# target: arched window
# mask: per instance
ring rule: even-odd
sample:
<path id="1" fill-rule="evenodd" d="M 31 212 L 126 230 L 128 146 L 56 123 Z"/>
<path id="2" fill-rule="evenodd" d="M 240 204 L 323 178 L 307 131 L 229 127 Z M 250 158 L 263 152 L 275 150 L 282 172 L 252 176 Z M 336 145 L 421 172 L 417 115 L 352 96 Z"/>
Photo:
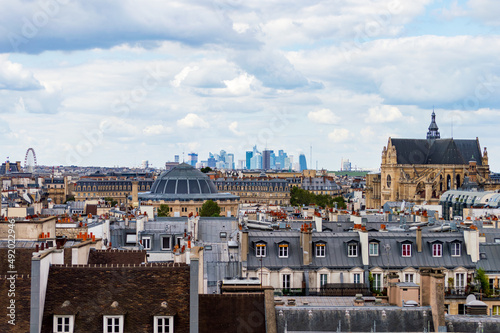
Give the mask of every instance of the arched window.
<path id="1" fill-rule="evenodd" d="M 458 175 L 456 177 L 456 181 L 457 185 L 456 185 L 458 189 L 461 185 L 460 182 L 460 175 Z"/>
<path id="2" fill-rule="evenodd" d="M 392 180 L 390 175 L 387 175 L 387 187 L 390 188 L 391 186 Z"/>
<path id="3" fill-rule="evenodd" d="M 450 190 L 451 188 L 451 179 L 450 175 L 447 175 L 447 190 Z"/>

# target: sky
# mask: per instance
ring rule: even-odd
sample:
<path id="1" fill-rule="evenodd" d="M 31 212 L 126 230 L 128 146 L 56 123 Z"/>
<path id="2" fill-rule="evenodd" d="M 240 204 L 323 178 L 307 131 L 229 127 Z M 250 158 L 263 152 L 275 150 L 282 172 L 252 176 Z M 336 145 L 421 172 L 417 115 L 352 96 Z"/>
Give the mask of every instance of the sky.
<path id="1" fill-rule="evenodd" d="M 197 151 L 200 160 L 206 160 L 209 152 L 216 153 L 223 149 L 240 161 L 255 144 L 259 149 L 286 150 L 297 162 L 299 153 L 305 153 L 309 166 L 338 171 L 343 157 L 359 168 L 379 169 L 381 153 L 389 137 L 425 138 L 433 108 L 442 138 L 479 139 L 481 148 L 487 147 L 491 171 L 500 172 L 500 150 L 498 131 L 500 127 L 500 0 L 441 1 L 421 0 L 338 0 L 324 1 L 302 0 L 153 0 L 85 0 L 0 1 L 0 160 L 23 161 L 28 147 L 35 149 L 38 165 L 122 166 L 137 167 L 146 159 L 154 167 L 161 167 L 175 156 Z"/>

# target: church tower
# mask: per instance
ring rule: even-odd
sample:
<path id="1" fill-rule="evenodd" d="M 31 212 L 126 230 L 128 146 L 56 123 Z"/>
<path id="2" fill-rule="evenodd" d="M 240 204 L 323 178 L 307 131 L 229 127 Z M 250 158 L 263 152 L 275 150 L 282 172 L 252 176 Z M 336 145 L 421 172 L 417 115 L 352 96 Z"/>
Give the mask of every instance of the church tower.
<path id="1" fill-rule="evenodd" d="M 431 124 L 429 126 L 427 134 L 427 139 L 430 140 L 440 139 L 440 136 L 439 129 L 436 123 L 435 118 L 435 113 L 433 109 Z"/>

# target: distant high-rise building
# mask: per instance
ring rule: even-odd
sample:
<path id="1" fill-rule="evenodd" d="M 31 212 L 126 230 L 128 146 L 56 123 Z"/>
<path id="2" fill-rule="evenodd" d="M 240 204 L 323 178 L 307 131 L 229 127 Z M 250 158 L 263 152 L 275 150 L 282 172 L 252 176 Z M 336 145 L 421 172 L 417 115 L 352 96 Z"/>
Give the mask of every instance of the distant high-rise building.
<path id="1" fill-rule="evenodd" d="M 341 171 L 349 171 L 353 170 L 351 168 L 351 161 L 350 163 L 349 159 L 342 159 L 341 162 Z"/>
<path id="2" fill-rule="evenodd" d="M 141 166 L 142 169 L 147 169 L 149 167 L 149 163 L 148 160 L 143 160 Z"/>
<path id="3" fill-rule="evenodd" d="M 246 164 L 244 165 L 246 165 L 246 169 L 251 169 L 251 159 L 253 156 L 253 151 L 247 151 L 246 154 L 246 161 L 245 159 Z"/>
<path id="4" fill-rule="evenodd" d="M 267 149 L 263 151 L 262 156 L 262 169 L 267 170 L 271 169 L 271 153 L 273 153 L 273 151 L 271 150 L 267 150 Z"/>
<path id="5" fill-rule="evenodd" d="M 179 163 L 180 157 L 179 159 L 179 155 L 174 155 L 174 161 L 177 163 Z"/>
<path id="6" fill-rule="evenodd" d="M 226 155 L 225 161 L 227 165 L 227 169 L 234 169 L 235 165 L 234 164 L 234 154 L 230 153 Z"/>
<path id="7" fill-rule="evenodd" d="M 198 162 L 198 154 L 196 153 L 190 153 L 189 155 L 188 153 L 189 159 L 189 164 L 194 167 L 196 167 L 196 163 Z"/>
<path id="8" fill-rule="evenodd" d="M 262 160 L 263 162 L 262 154 L 259 153 L 252 155 L 250 169 L 262 169 Z"/>
<path id="9" fill-rule="evenodd" d="M 306 158 L 304 154 L 300 154 L 299 157 L 299 161 L 300 171 L 302 172 L 303 170 L 307 170 L 307 165 Z"/>
<path id="10" fill-rule="evenodd" d="M 237 169 L 242 170 L 246 168 L 247 168 L 246 160 L 238 160 L 238 162 Z"/>
<path id="11" fill-rule="evenodd" d="M 216 168 L 216 164 L 217 162 L 213 155 L 208 158 L 207 163 L 208 167 L 213 168 L 211 169 Z"/>

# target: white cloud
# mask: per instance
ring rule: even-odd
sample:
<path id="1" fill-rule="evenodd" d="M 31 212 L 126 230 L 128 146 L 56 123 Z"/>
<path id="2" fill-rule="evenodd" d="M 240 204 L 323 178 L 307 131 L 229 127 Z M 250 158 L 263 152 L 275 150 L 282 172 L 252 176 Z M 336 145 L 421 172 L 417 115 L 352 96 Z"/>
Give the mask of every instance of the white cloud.
<path id="1" fill-rule="evenodd" d="M 383 123 L 392 122 L 403 119 L 403 116 L 401 112 L 397 107 L 388 105 L 379 106 L 373 107 L 368 110 L 368 116 L 365 120 L 365 122 L 370 123 Z"/>
<path id="2" fill-rule="evenodd" d="M 9 61 L 7 55 L 0 55 L 0 90 L 18 90 L 22 91 L 29 90 L 37 90 L 43 88 L 39 81 L 34 77 L 33 73 L 28 70 L 24 69 L 21 64 Z"/>
<path id="3" fill-rule="evenodd" d="M 154 125 L 146 127 L 143 129 L 143 133 L 146 135 L 156 135 L 170 133 L 172 132 L 172 128 L 168 127 L 163 126 L 165 125 L 158 124 L 160 125 Z"/>
<path id="4" fill-rule="evenodd" d="M 336 124 L 340 121 L 340 117 L 334 114 L 331 110 L 327 109 L 321 109 L 317 111 L 310 111 L 308 114 L 308 119 L 316 123 L 325 124 Z"/>
<path id="5" fill-rule="evenodd" d="M 225 80 L 223 81 L 227 88 L 227 89 L 231 94 L 236 95 L 243 95 L 248 94 L 251 92 L 251 88 L 252 84 L 255 80 L 255 78 L 245 73 L 231 80 Z"/>
<path id="6" fill-rule="evenodd" d="M 334 142 L 336 143 L 345 142 L 352 138 L 351 132 L 348 129 L 342 128 L 338 129 L 334 129 L 334 131 L 328 134 L 328 138 Z"/>
<path id="7" fill-rule="evenodd" d="M 195 71 L 199 69 L 198 66 L 191 67 L 189 66 L 187 67 L 186 67 L 179 73 L 175 76 L 174 80 L 171 81 L 171 84 L 175 87 L 179 87 L 183 80 L 184 81 L 186 79 L 190 72 Z"/>
<path id="8" fill-rule="evenodd" d="M 237 121 L 233 121 L 228 127 L 232 133 L 233 133 L 238 136 L 242 136 L 246 134 L 245 133 L 238 130 L 238 123 Z"/>
<path id="9" fill-rule="evenodd" d="M 197 115 L 193 113 L 189 113 L 183 118 L 177 121 L 177 125 L 181 127 L 188 128 L 207 128 L 210 126 L 207 122 Z"/>

